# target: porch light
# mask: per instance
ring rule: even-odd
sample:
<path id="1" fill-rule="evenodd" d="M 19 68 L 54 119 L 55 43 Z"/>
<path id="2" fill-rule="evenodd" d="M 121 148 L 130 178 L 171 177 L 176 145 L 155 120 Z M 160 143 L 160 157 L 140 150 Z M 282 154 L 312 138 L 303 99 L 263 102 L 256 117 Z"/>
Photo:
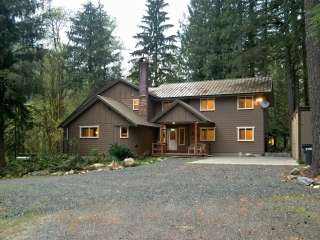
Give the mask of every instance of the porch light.
<path id="1" fill-rule="evenodd" d="M 256 103 L 260 104 L 264 101 L 263 97 L 260 97 L 256 98 Z"/>

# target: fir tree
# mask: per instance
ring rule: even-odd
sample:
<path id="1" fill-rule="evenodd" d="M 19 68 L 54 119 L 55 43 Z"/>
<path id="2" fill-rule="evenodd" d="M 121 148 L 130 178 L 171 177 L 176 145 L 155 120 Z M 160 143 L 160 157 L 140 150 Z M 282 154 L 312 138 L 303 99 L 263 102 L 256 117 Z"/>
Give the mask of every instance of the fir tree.
<path id="1" fill-rule="evenodd" d="M 137 40 L 136 50 L 131 55 L 136 58 L 133 60 L 134 66 L 132 70 L 131 69 L 132 76 L 136 75 L 136 65 L 138 59 L 143 56 L 150 58 L 150 77 L 154 85 L 158 85 L 165 82 L 175 81 L 175 76 L 173 68 L 175 61 L 174 51 L 176 50 L 175 41 L 175 35 L 167 35 L 166 32 L 174 26 L 167 23 L 169 19 L 168 14 L 164 9 L 169 5 L 163 0 L 147 0 L 146 6 L 147 10 L 146 15 L 143 16 L 142 23 L 139 27 L 142 31 L 135 36 Z"/>
<path id="2" fill-rule="evenodd" d="M 76 85 L 87 88 L 89 90 L 96 89 L 105 84 L 105 82 L 121 78 L 120 57 L 120 48 L 119 43 L 114 35 L 115 25 L 113 21 L 104 10 L 103 5 L 99 3 L 96 7 L 92 2 L 83 5 L 83 9 L 77 13 L 75 17 L 71 18 L 71 29 L 68 33 L 70 44 L 70 59 L 69 59 L 71 70 L 73 74 L 73 79 Z"/>

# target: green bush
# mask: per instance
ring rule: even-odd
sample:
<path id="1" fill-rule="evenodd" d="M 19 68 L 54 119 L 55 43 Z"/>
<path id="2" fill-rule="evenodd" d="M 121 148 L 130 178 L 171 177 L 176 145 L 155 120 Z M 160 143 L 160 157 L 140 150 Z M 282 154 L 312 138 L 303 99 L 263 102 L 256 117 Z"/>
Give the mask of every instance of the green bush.
<path id="1" fill-rule="evenodd" d="M 134 156 L 130 149 L 125 145 L 115 144 L 113 145 L 112 145 L 109 151 L 109 154 L 111 158 L 115 158 L 117 160 L 122 161 L 126 158 L 132 157 Z"/>

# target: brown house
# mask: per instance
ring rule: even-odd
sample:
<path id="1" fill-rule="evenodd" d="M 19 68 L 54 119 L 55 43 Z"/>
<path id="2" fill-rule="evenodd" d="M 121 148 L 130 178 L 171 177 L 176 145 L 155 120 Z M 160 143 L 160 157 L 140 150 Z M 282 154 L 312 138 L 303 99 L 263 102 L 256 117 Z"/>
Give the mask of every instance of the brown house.
<path id="1" fill-rule="evenodd" d="M 82 154 L 88 154 L 92 149 L 101 152 L 107 152 L 111 145 L 117 143 L 126 145 L 137 154 L 192 154 L 243 153 L 264 154 L 265 147 L 266 110 L 261 105 L 265 107 L 266 100 L 270 97 L 272 90 L 272 82 L 270 78 L 252 78 L 164 84 L 157 87 L 148 88 L 148 79 L 147 74 L 148 63 L 142 59 L 140 66 L 140 82 L 138 87 L 124 80 L 115 81 L 109 84 L 88 99 L 75 110 L 61 125 L 64 130 L 64 147 L 66 152 L 78 152 Z"/>

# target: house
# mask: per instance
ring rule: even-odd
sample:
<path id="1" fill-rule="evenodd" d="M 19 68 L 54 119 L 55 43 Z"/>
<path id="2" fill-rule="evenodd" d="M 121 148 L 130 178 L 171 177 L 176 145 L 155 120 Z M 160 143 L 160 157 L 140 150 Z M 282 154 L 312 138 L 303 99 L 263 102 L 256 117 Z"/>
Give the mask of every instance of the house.
<path id="1" fill-rule="evenodd" d="M 266 103 L 272 92 L 272 82 L 270 78 L 264 77 L 237 79 L 163 84 L 157 87 L 148 87 L 148 63 L 143 58 L 140 62 L 140 82 L 138 87 L 126 81 L 121 80 L 110 83 L 89 98 L 82 104 L 60 125 L 64 130 L 64 148 L 66 152 L 77 152 L 81 154 L 87 154 L 91 151 L 107 152 L 112 144 L 124 144 L 137 154 L 224 154 L 241 153 L 263 154 L 265 149 L 266 110 L 261 107 L 261 102 Z"/>

